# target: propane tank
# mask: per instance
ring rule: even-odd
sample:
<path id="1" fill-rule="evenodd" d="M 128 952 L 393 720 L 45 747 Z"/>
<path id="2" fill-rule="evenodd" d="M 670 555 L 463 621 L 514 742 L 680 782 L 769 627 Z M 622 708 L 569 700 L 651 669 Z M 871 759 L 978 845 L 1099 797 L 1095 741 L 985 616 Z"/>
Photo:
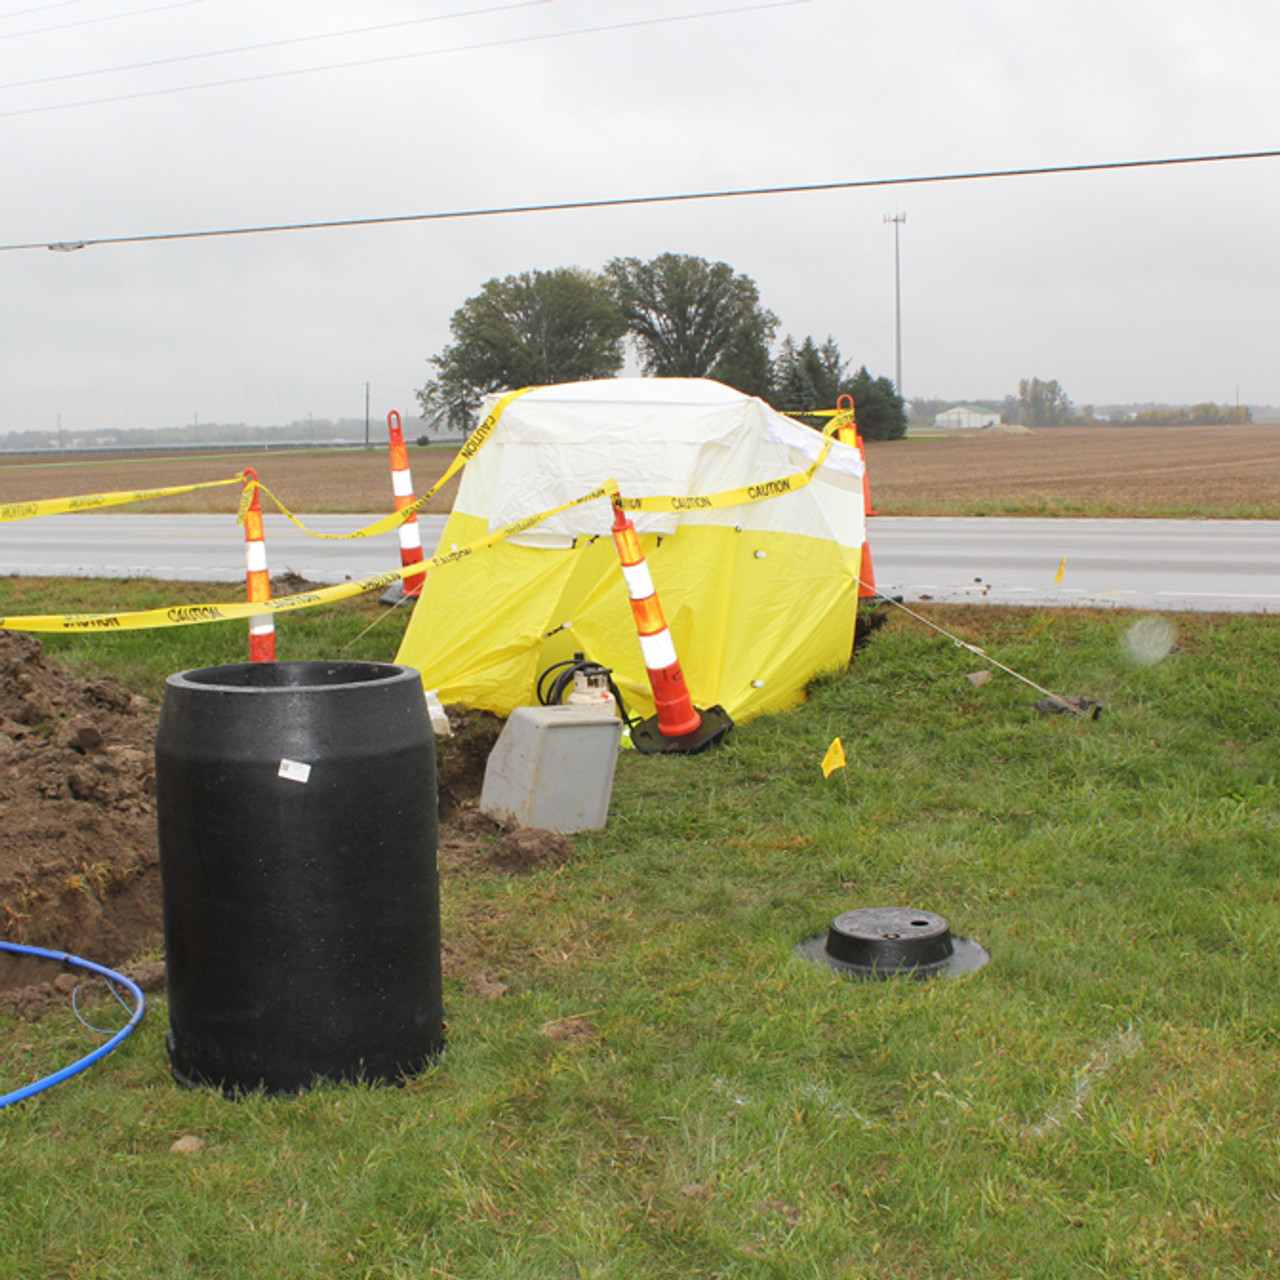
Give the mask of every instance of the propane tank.
<path id="1" fill-rule="evenodd" d="M 598 667 L 587 670 L 575 669 L 573 673 L 573 689 L 566 699 L 566 705 L 587 706 L 616 714 L 617 704 L 609 686 L 611 674 L 610 670 Z"/>

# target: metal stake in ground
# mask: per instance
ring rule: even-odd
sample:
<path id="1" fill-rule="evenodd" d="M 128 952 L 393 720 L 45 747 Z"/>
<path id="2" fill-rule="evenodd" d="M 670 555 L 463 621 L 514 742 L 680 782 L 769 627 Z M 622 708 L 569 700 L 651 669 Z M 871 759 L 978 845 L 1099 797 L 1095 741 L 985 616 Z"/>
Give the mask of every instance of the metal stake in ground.
<path id="1" fill-rule="evenodd" d="M 1091 698 L 1070 698 L 1059 695 L 1027 678 L 1006 665 L 993 658 L 981 648 L 965 641 L 905 606 L 900 601 L 876 592 L 877 597 L 949 639 L 958 647 L 964 649 L 1042 694 L 1052 705 L 1054 709 L 1084 719 L 1096 719 L 1103 703 Z"/>

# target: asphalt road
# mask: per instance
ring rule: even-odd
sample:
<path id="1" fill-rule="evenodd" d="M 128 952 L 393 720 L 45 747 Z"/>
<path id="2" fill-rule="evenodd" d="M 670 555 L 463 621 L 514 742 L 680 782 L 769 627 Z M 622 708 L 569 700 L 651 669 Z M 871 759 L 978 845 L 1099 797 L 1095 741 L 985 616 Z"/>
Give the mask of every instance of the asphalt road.
<path id="1" fill-rule="evenodd" d="M 873 517 L 867 525 L 876 583 L 882 593 L 906 600 L 1054 606 L 1095 606 L 1170 611 L 1280 612 L 1280 521 L 1227 521 Z M 0 531 L 0 572 L 57 576 L 136 577 L 200 581 L 235 581 L 245 574 L 243 537 L 231 516 L 89 513 L 12 522 Z M 327 583 L 368 576 L 399 565 L 397 534 L 338 542 L 308 536 L 279 515 L 265 516 L 268 563 L 273 574 L 291 571 L 311 581 Z M 345 533 L 373 522 L 375 515 L 306 516 L 306 524 L 320 533 Z M 427 516 L 420 521 L 424 548 L 435 547 L 446 517 Z"/>
<path id="2" fill-rule="evenodd" d="M 876 584 L 881 593 L 917 600 L 1047 606 L 1095 606 L 1167 611 L 1280 612 L 1280 521 L 1126 519 L 1122 520 L 982 518 L 974 519 L 873 517 L 867 522 Z"/>
<path id="3" fill-rule="evenodd" d="M 234 581 L 245 577 L 245 539 L 232 514 L 147 515 L 128 513 L 89 513 L 32 519 L 0 527 L 0 564 L 5 572 L 44 576 L 149 577 L 163 580 Z M 274 575 L 291 571 L 316 583 L 334 583 L 381 573 L 400 564 L 397 531 L 370 538 L 335 541 L 309 536 L 280 514 L 265 514 L 264 529 L 269 571 Z M 318 534 L 345 534 L 370 524 L 386 515 L 311 515 L 299 518 Z M 432 549 L 443 531 L 446 516 L 426 516 L 419 519 L 423 547 Z"/>

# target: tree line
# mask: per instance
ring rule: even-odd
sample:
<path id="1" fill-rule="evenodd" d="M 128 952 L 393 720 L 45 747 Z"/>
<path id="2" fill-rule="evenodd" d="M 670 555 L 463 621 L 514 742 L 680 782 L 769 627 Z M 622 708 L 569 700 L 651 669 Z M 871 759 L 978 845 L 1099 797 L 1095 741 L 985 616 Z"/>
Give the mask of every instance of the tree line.
<path id="1" fill-rule="evenodd" d="M 974 399 L 962 401 L 967 405 L 1001 415 L 1003 421 L 1033 427 L 1110 424 L 1115 425 L 1232 425 L 1252 422 L 1252 410 L 1247 406 L 1232 406 L 1210 402 L 1180 407 L 1155 407 L 1130 411 L 1114 410 L 1104 417 L 1090 403 L 1077 409 L 1058 381 L 1033 378 L 1020 380 L 1017 395 L 1007 395 L 1002 400 Z M 936 415 L 959 403 L 955 400 L 917 398 L 912 404 L 912 417 L 918 424 L 932 423 Z"/>
<path id="2" fill-rule="evenodd" d="M 1091 404 L 1077 411 L 1057 380 L 1044 381 L 1034 378 L 1020 381 L 1018 398 L 1007 397 L 1005 403 L 1006 415 L 1011 410 L 1018 414 L 1017 421 L 1028 426 L 1088 425 L 1104 421 Z M 1156 425 L 1225 425 L 1251 422 L 1252 414 L 1247 406 L 1228 406 L 1208 402 L 1188 407 L 1149 409 L 1130 414 L 1111 415 L 1104 420 L 1115 424 Z"/>
<path id="3" fill-rule="evenodd" d="M 831 336 L 819 345 L 810 336 L 798 341 L 789 333 L 773 353 L 779 318 L 762 304 L 756 282 L 725 263 L 668 252 L 646 262 L 634 257 L 614 258 L 599 272 L 571 266 L 492 279 L 455 311 L 450 322 L 451 342 L 429 360 L 435 375 L 417 394 L 425 418 L 446 421 L 454 430 L 469 431 L 483 397 L 497 390 L 618 376 L 630 347 L 647 376 L 709 378 L 763 399 L 781 411 L 803 417 L 806 412 L 834 408 L 840 395 L 852 396 L 861 433 L 870 439 L 894 439 L 906 434 L 905 405 L 890 379 L 873 377 L 863 365 L 854 373 Z"/>

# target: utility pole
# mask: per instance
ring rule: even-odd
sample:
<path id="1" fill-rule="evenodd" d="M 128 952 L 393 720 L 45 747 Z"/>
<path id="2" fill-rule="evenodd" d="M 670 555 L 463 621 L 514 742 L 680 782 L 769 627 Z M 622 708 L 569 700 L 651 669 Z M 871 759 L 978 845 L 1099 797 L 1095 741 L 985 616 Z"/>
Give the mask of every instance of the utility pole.
<path id="1" fill-rule="evenodd" d="M 906 222 L 906 213 L 884 214 L 884 223 L 894 224 L 895 268 L 895 386 L 898 396 L 905 400 L 902 378 L 900 280 L 900 226 Z"/>

